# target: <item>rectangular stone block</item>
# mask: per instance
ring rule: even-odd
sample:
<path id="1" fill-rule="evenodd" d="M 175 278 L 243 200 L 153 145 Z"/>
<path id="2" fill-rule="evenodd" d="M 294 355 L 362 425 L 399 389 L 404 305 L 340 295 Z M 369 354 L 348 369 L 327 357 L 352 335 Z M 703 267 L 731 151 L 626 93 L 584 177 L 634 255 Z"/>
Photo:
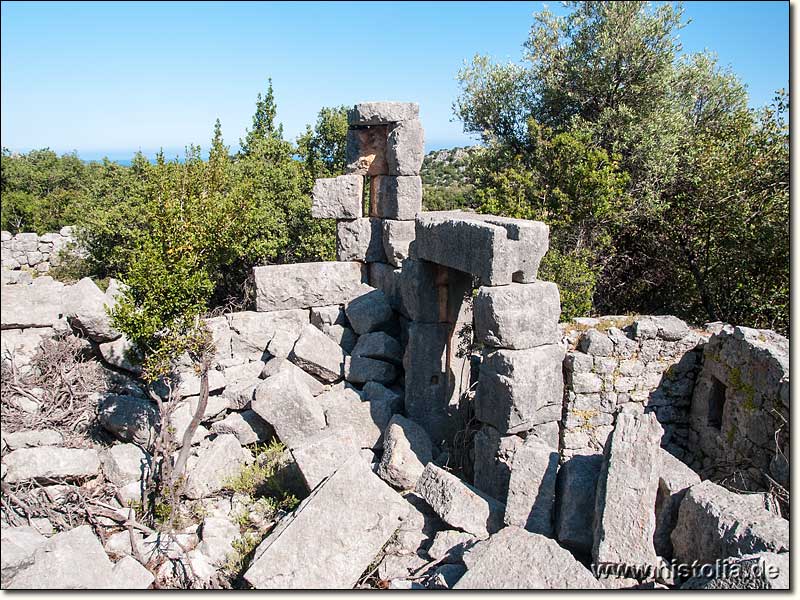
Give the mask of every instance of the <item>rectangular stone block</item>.
<path id="1" fill-rule="evenodd" d="M 558 468 L 559 453 L 535 435 L 530 435 L 515 453 L 512 465 L 504 519 L 505 524 L 522 527 L 531 532 L 553 537 L 553 525 L 555 502 L 556 477 Z"/>
<path id="2" fill-rule="evenodd" d="M 370 216 L 388 219 L 413 221 L 418 213 L 422 212 L 422 184 L 420 176 L 375 176 L 370 183 Z"/>
<path id="3" fill-rule="evenodd" d="M 388 262 L 394 266 L 400 268 L 403 262 L 409 255 L 409 246 L 415 237 L 415 223 L 413 220 L 405 221 L 387 219 L 382 222 L 382 241 L 384 253 Z"/>
<path id="4" fill-rule="evenodd" d="M 359 126 L 387 124 L 391 124 L 403 121 L 417 119 L 419 115 L 419 104 L 410 102 L 364 102 L 355 105 L 354 108 L 348 111 L 348 124 L 351 126 Z"/>
<path id="5" fill-rule="evenodd" d="M 410 259 L 405 259 L 400 278 L 400 289 L 403 300 L 403 305 L 410 319 L 418 322 L 431 323 L 441 322 L 458 323 L 472 323 L 472 279 L 470 275 L 428 262 Z"/>
<path id="6" fill-rule="evenodd" d="M 559 470 L 557 478 L 558 506 L 556 521 L 556 538 L 561 545 L 573 552 L 587 556 L 591 553 L 593 541 L 593 523 L 595 511 L 595 494 L 597 482 L 603 461 L 602 454 L 577 454 L 565 461 Z"/>
<path id="7" fill-rule="evenodd" d="M 253 272 L 256 294 L 256 310 L 262 312 L 290 309 L 305 308 L 335 304 L 345 304 L 362 293 L 362 284 L 366 278 L 366 268 L 361 262 L 316 262 L 254 267 Z"/>
<path id="8" fill-rule="evenodd" d="M 424 130 L 419 120 L 415 119 L 401 122 L 389 129 L 386 148 L 386 158 L 389 174 L 394 175 L 419 175 L 424 157 Z"/>
<path id="9" fill-rule="evenodd" d="M 256 550 L 250 567 L 243 577 L 256 589 L 352 589 L 360 577 L 410 512 L 408 503 L 375 475 L 361 457 L 353 456 L 328 479 L 323 483 L 292 513 L 284 518 Z"/>
<path id="10" fill-rule="evenodd" d="M 478 387 L 475 399 L 476 416 L 479 421 L 490 424 L 503 434 L 525 431 L 536 425 L 560 419 L 563 391 L 562 364 L 565 350 L 559 345 L 552 344 L 525 350 L 500 350 L 489 352 L 481 364 Z"/>
<path id="11" fill-rule="evenodd" d="M 535 281 L 540 261 L 548 249 L 549 239 L 549 227 L 541 222 L 507 218 L 456 211 L 423 212 L 417 216 L 416 237 L 413 247 L 416 257 L 472 274 L 479 278 L 484 286 L 508 285 L 512 282 L 527 283 Z"/>
<path id="12" fill-rule="evenodd" d="M 474 302 L 475 330 L 476 340 L 494 348 L 525 349 L 541 345 L 558 343 L 560 338 L 558 323 L 560 314 L 560 300 L 557 284 L 549 282 L 538 281 L 533 283 L 523 284 L 513 283 L 507 286 L 480 288 Z"/>
<path id="13" fill-rule="evenodd" d="M 321 178 L 316 180 L 312 192 L 312 217 L 317 218 L 330 218 L 344 220 L 356 219 L 362 216 L 363 184 L 363 176 L 355 174 L 350 174 L 331 178 Z"/>
<path id="14" fill-rule="evenodd" d="M 402 271 L 386 263 L 377 262 L 368 264 L 369 274 L 369 285 L 382 291 L 385 295 L 388 302 L 393 309 L 406 315 L 402 300 L 400 280 Z"/>
<path id="15" fill-rule="evenodd" d="M 385 156 L 385 151 L 388 134 L 388 128 L 384 125 L 377 125 L 368 127 L 351 128 L 347 133 L 346 140 L 346 166 L 345 171 L 349 174 L 354 174 L 371 176 L 384 175 L 388 173 L 388 169 Z"/>
<path id="16" fill-rule="evenodd" d="M 476 433 L 473 439 L 474 465 L 474 486 L 501 502 L 505 502 L 507 497 L 511 471 L 511 467 L 516 451 L 523 443 L 523 439 L 515 435 L 502 436 L 495 428 L 484 424 Z"/>
<path id="17" fill-rule="evenodd" d="M 239 359 L 253 361 L 266 359 L 269 355 L 284 357 L 288 356 L 295 342 L 299 337 L 301 332 L 309 322 L 309 315 L 307 310 L 301 309 L 291 309 L 266 312 L 242 311 L 226 315 L 229 325 L 230 345 L 232 356 Z"/>
<path id="18" fill-rule="evenodd" d="M 373 218 L 361 218 L 353 220 L 343 220 L 337 222 L 337 236 L 336 241 L 337 261 L 381 262 L 385 261 L 383 242 L 382 220 Z"/>

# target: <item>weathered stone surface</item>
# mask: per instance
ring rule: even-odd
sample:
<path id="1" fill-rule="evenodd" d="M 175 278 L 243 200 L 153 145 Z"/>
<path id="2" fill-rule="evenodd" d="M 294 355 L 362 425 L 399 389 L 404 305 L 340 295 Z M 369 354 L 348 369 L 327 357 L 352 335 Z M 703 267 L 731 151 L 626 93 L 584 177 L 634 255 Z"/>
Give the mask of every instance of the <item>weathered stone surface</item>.
<path id="1" fill-rule="evenodd" d="M 382 223 L 380 219 L 372 218 L 360 218 L 355 220 L 343 221 L 338 221 L 337 226 L 336 249 L 338 261 L 384 262 L 385 258 L 382 236 Z"/>
<path id="2" fill-rule="evenodd" d="M 354 331 L 360 335 L 383 329 L 393 320 L 394 314 L 384 293 L 377 289 L 367 290 L 365 285 L 362 293 L 347 303 L 344 309 Z"/>
<path id="3" fill-rule="evenodd" d="M 222 434 L 226 433 L 233 434 L 242 445 L 248 445 L 265 442 L 272 438 L 275 434 L 274 429 L 266 422 L 253 410 L 245 410 L 241 412 L 232 412 L 223 419 L 214 423 L 211 427 L 211 433 L 218 434 Z"/>
<path id="4" fill-rule="evenodd" d="M 510 526 L 474 547 L 469 554 L 475 554 L 474 562 L 468 565 L 467 573 L 455 584 L 454 589 L 604 589 L 603 585 L 593 577 L 590 571 L 576 560 L 553 540 L 538 534 L 528 532 L 521 528 Z"/>
<path id="5" fill-rule="evenodd" d="M 50 429 L 43 429 L 41 430 L 22 430 L 3 434 L 2 439 L 10 450 L 15 450 L 21 448 L 26 448 L 57 445 L 63 442 L 63 437 L 60 432 Z"/>
<path id="6" fill-rule="evenodd" d="M 255 551 L 255 558 L 243 577 L 256 589 L 334 589 L 354 587 L 361 575 L 408 514 L 408 506 L 404 500 L 374 474 L 366 463 L 358 457 L 352 457 L 319 487 L 290 515 L 285 518 Z M 314 560 L 308 560 L 308 551 L 314 548 Z"/>
<path id="7" fill-rule="evenodd" d="M 105 477 L 110 481 L 118 486 L 122 487 L 132 482 L 142 480 L 147 473 L 150 463 L 150 455 L 135 444 L 117 444 L 102 452 L 100 456 Z"/>
<path id="8" fill-rule="evenodd" d="M 497 531 L 502 527 L 502 517 L 505 509 L 504 505 L 462 481 L 458 477 L 429 462 L 418 480 L 415 489 L 444 521 L 452 526 L 463 530 L 476 536 L 484 538 Z"/>
<path id="9" fill-rule="evenodd" d="M 401 412 L 403 408 L 403 394 L 395 387 L 389 388 L 377 382 L 367 382 L 362 389 L 362 396 L 366 401 L 383 403 L 390 406 L 393 414 Z"/>
<path id="10" fill-rule="evenodd" d="M 256 360 L 227 367 L 223 370 L 225 383 L 225 387 L 237 386 L 242 385 L 247 382 L 251 383 L 260 378 L 260 375 L 265 365 L 265 361 L 259 360 Z"/>
<path id="11" fill-rule="evenodd" d="M 46 285 L 3 285 L 0 291 L 0 329 L 20 328 L 51 327 L 61 318 L 63 310 L 62 306 L 64 285 L 56 282 Z"/>
<path id="12" fill-rule="evenodd" d="M 414 119 L 401 122 L 389 129 L 386 148 L 386 159 L 389 175 L 419 175 L 424 157 L 424 130 L 419 120 Z"/>
<path id="13" fill-rule="evenodd" d="M 633 323 L 634 336 L 638 339 L 652 339 L 657 337 L 669 341 L 676 341 L 681 339 L 689 333 L 688 325 L 683 321 L 677 317 L 669 315 L 662 316 L 650 316 L 641 318 Z"/>
<path id="14" fill-rule="evenodd" d="M 307 387 L 314 397 L 325 391 L 325 385 L 296 365 L 287 359 L 281 358 L 273 358 L 264 365 L 261 374 L 261 379 L 266 379 L 270 377 L 286 371 L 290 372 Z"/>
<path id="15" fill-rule="evenodd" d="M 358 455 L 360 449 L 358 436 L 350 426 L 325 429 L 309 438 L 301 445 L 290 449 L 292 455 L 309 491 L 317 487 L 319 483 L 332 474 L 352 457 Z"/>
<path id="16" fill-rule="evenodd" d="M 604 459 L 601 454 L 585 455 L 576 454 L 563 463 L 558 473 L 557 487 L 556 538 L 561 545 L 575 553 L 587 555 L 591 553 L 593 542 L 593 523 L 595 511 L 596 491 L 597 483 Z"/>
<path id="17" fill-rule="evenodd" d="M 515 452 L 523 443 L 523 439 L 515 435 L 503 436 L 493 427 L 484 424 L 476 433 L 473 439 L 474 459 L 474 486 L 499 501 L 503 501 L 507 498 L 512 463 Z"/>
<path id="18" fill-rule="evenodd" d="M 614 350 L 614 344 L 608 336 L 608 334 L 592 329 L 587 331 L 583 334 L 579 343 L 579 349 L 585 353 L 594 356 L 608 356 L 612 354 Z"/>
<path id="19" fill-rule="evenodd" d="M 671 535 L 675 559 L 689 563 L 696 560 L 702 563 L 711 563 L 716 560 L 744 554 L 764 552 L 784 552 L 789 550 L 789 522 L 766 510 L 761 495 L 755 494 L 748 495 L 731 492 L 708 480 L 689 488 L 680 504 L 677 523 Z"/>
<path id="20" fill-rule="evenodd" d="M 722 572 L 713 577 L 707 577 L 700 575 L 691 578 L 681 585 L 681 590 L 790 590 L 790 554 L 786 552 L 781 554 L 766 552 L 726 559 L 723 563 Z M 724 569 L 728 569 L 728 576 L 724 574 Z"/>
<path id="21" fill-rule="evenodd" d="M 86 277 L 66 288 L 66 294 L 64 300 L 63 313 L 73 327 L 95 342 L 101 342 L 112 341 L 120 337 L 121 333 L 112 327 L 109 315 L 106 311 L 106 307 L 110 306 L 106 295 L 97 286 L 91 278 Z"/>
<path id="22" fill-rule="evenodd" d="M 474 275 L 479 278 L 482 284 L 492 286 L 508 284 L 512 282 L 529 283 L 536 280 L 539 264 L 548 247 L 549 228 L 542 222 L 505 218 L 458 211 L 422 212 L 416 217 L 416 237 L 414 247 L 416 257 Z"/>
<path id="23" fill-rule="evenodd" d="M 403 359 L 403 349 L 400 343 L 394 338 L 384 332 L 372 332 L 360 336 L 351 354 L 354 357 L 365 357 L 390 362 L 396 364 L 401 364 Z"/>
<path id="24" fill-rule="evenodd" d="M 2 553 L 0 553 L 0 581 L 5 589 L 10 580 L 18 573 L 31 565 L 34 557 L 34 552 L 47 541 L 46 537 L 30 526 L 14 527 L 4 527 L 0 531 L 0 543 L 2 547 Z"/>
<path id="25" fill-rule="evenodd" d="M 445 530 L 437 533 L 430 547 L 427 552 L 431 559 L 438 560 L 445 562 L 461 562 L 464 553 L 479 540 L 473 535 L 465 532 L 453 530 Z"/>
<path id="26" fill-rule="evenodd" d="M 345 173 L 352 174 L 374 176 L 385 175 L 388 171 L 385 153 L 388 134 L 388 127 L 384 125 L 374 125 L 349 129 L 346 135 L 345 156 L 346 162 Z"/>
<path id="27" fill-rule="evenodd" d="M 272 376 L 265 380 L 256 390 L 252 408 L 262 419 L 272 426 L 280 440 L 289 447 L 299 445 L 307 438 L 324 428 L 326 423 L 322 407 L 313 397 L 309 389 L 292 371 L 286 370 Z"/>
<path id="28" fill-rule="evenodd" d="M 511 471 L 504 521 L 508 525 L 518 526 L 534 533 L 539 533 L 548 537 L 553 537 L 553 518 L 557 470 L 559 457 L 558 452 L 536 436 L 530 435 L 515 453 Z"/>
<path id="29" fill-rule="evenodd" d="M 312 192 L 312 214 L 313 218 L 354 219 L 362 216 L 363 179 L 361 175 L 352 174 L 329 178 L 316 179 Z"/>
<path id="30" fill-rule="evenodd" d="M 623 412 L 618 415 L 614 430 L 605 448 L 603 465 L 598 480 L 596 495 L 593 555 L 594 562 L 621 563 L 643 565 L 655 565 L 657 561 L 653 540 L 655 529 L 655 506 L 659 473 L 661 465 L 659 444 L 663 431 L 654 414 L 632 414 Z"/>
<path id="31" fill-rule="evenodd" d="M 389 219 L 397 221 L 413 221 L 418 213 L 422 213 L 422 197 L 423 191 L 421 179 L 417 174 L 411 176 L 375 176 L 371 182 L 371 193 L 370 216 L 382 219 Z M 415 232 L 411 232 L 411 239 L 415 237 Z"/>
<path id="32" fill-rule="evenodd" d="M 670 536 L 677 522 L 679 507 L 687 489 L 701 482 L 699 475 L 686 465 L 663 449 L 660 453 L 661 465 L 655 511 L 656 511 L 656 525 L 654 537 L 654 544 L 657 555 L 668 559 L 672 558 L 672 545 Z"/>
<path id="33" fill-rule="evenodd" d="M 71 530 L 55 535 L 42 544 L 35 550 L 30 566 L 20 571 L 7 585 L 7 589 L 96 589 L 113 587 L 113 565 L 89 525 L 83 525 Z"/>
<path id="34" fill-rule="evenodd" d="M 551 344 L 524 350 L 500 350 L 489 352 L 481 363 L 479 381 L 475 402 L 476 416 L 481 421 L 492 425 L 502 433 L 512 433 L 525 430 L 539 424 L 560 419 L 563 390 L 562 364 L 565 351 L 561 345 Z"/>
<path id="35" fill-rule="evenodd" d="M 214 361 L 217 363 L 231 359 L 231 332 L 227 316 L 222 315 L 216 317 L 204 319 L 205 324 L 211 334 L 213 343 L 215 350 Z"/>
<path id="36" fill-rule="evenodd" d="M 472 277 L 466 273 L 462 273 L 424 261 L 405 259 L 400 277 L 400 289 L 404 311 L 411 320 L 421 323 L 472 323 L 471 305 Z"/>
<path id="37" fill-rule="evenodd" d="M 256 310 L 262 312 L 339 304 L 344 304 L 360 294 L 362 290 L 361 285 L 366 278 L 365 268 L 361 262 L 316 262 L 254 267 L 253 272 L 256 291 Z"/>
<path id="38" fill-rule="evenodd" d="M 382 243 L 385 256 L 387 261 L 395 267 L 401 267 L 403 262 L 409 255 L 409 244 L 414 241 L 415 233 L 415 224 L 413 220 L 393 220 L 387 219 L 382 222 Z"/>
<path id="39" fill-rule="evenodd" d="M 111 394 L 106 396 L 100 404 L 98 418 L 102 427 L 112 433 L 122 441 L 147 446 L 156 438 L 157 410 L 148 400 L 137 397 Z"/>
<path id="40" fill-rule="evenodd" d="M 403 121 L 418 119 L 419 113 L 419 104 L 411 102 L 363 102 L 355 105 L 353 109 L 348 111 L 348 122 L 350 126 L 363 126 L 372 125 L 391 124 Z"/>
<path id="41" fill-rule="evenodd" d="M 321 331 L 339 345 L 346 354 L 351 353 L 357 342 L 359 336 L 349 327 L 340 325 L 327 325 Z"/>
<path id="42" fill-rule="evenodd" d="M 212 516 L 207 516 L 203 521 L 200 532 L 201 540 L 196 548 L 207 557 L 214 564 L 220 565 L 224 562 L 227 555 L 233 552 L 233 541 L 240 536 L 239 527 L 227 518 Z"/>
<path id="43" fill-rule="evenodd" d="M 134 344 L 126 337 L 122 336 L 116 340 L 99 344 L 98 349 L 102 358 L 106 363 L 137 375 L 141 373 L 141 356 Z"/>
<path id="44" fill-rule="evenodd" d="M 384 292 L 387 300 L 392 308 L 402 314 L 406 314 L 404 309 L 400 282 L 402 270 L 396 269 L 391 265 L 384 263 L 369 263 L 369 285 Z"/>
<path id="45" fill-rule="evenodd" d="M 399 415 L 394 415 L 388 425 L 384 435 L 383 448 L 384 452 L 377 472 L 380 477 L 395 487 L 401 489 L 410 489 L 414 488 L 426 465 L 433 460 L 433 448 L 429 437 L 423 428 L 413 421 Z"/>
<path id="46" fill-rule="evenodd" d="M 330 382 L 336 382 L 343 377 L 345 355 L 342 348 L 310 323 L 304 328 L 289 357 L 291 361 L 305 371 L 314 375 L 323 381 Z"/>
<path id="47" fill-rule="evenodd" d="M 248 361 L 264 361 L 269 355 L 281 357 L 288 356 L 294 344 L 309 321 L 309 315 L 307 310 L 299 309 L 289 309 L 266 312 L 245 311 L 228 314 L 229 324 L 230 322 L 232 355 Z"/>
<path id="48" fill-rule="evenodd" d="M 324 411 L 328 427 L 333 429 L 342 428 L 351 428 L 355 433 L 357 442 L 361 448 L 378 449 L 382 444 L 383 434 L 393 414 L 393 407 L 389 401 L 384 399 L 375 399 L 369 402 L 364 402 L 356 390 L 349 386 L 335 388 L 319 396 L 317 401 Z"/>
<path id="49" fill-rule="evenodd" d="M 253 459 L 250 451 L 242 447 L 234 435 L 228 434 L 221 434 L 206 445 L 201 447 L 197 453 L 188 458 L 186 470 L 187 478 L 184 492 L 189 499 L 197 499 L 212 495 L 221 490 L 227 480 L 236 475 L 244 464 L 249 464 Z"/>
<path id="50" fill-rule="evenodd" d="M 526 284 L 515 284 L 498 287 L 481 287 L 474 301 L 475 329 L 476 340 L 494 348 L 525 349 L 546 344 L 558 343 L 560 338 L 558 323 L 560 315 L 560 302 L 558 288 L 555 283 L 538 281 Z"/>
<path id="51" fill-rule="evenodd" d="M 327 306 L 317 307 L 310 308 L 310 322 L 324 332 L 324 326 L 333 325 L 349 325 L 343 307 L 337 304 Z"/>
<path id="52" fill-rule="evenodd" d="M 201 387 L 201 377 L 193 371 L 183 371 L 178 374 L 177 381 L 177 393 L 182 397 L 199 396 Z M 208 388 L 209 394 L 225 388 L 226 382 L 223 372 L 214 369 L 208 370 Z"/>
<path id="53" fill-rule="evenodd" d="M 116 563 L 112 569 L 111 582 L 114 589 L 130 590 L 139 589 L 148 589 L 155 579 L 154 575 L 134 558 L 131 556 L 125 556 Z"/>
<path id="54" fill-rule="evenodd" d="M 397 379 L 397 369 L 393 364 L 380 360 L 359 356 L 352 356 L 345 359 L 344 373 L 346 381 L 357 384 L 363 384 L 371 381 L 389 385 Z"/>

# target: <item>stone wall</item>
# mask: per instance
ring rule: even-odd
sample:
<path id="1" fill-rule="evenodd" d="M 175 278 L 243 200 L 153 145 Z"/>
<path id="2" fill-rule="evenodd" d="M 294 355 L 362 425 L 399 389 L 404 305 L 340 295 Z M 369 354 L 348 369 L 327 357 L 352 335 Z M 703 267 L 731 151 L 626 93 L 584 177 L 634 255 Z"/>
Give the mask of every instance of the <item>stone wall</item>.
<path id="1" fill-rule="evenodd" d="M 31 232 L 19 233 L 13 235 L 7 231 L 0 232 L 0 251 L 2 255 L 2 270 L 9 271 L 31 270 L 40 273 L 47 273 L 51 267 L 56 266 L 60 263 L 60 252 L 76 242 L 72 226 L 65 226 L 58 232 L 40 235 Z M 19 277 L 11 276 L 6 276 L 4 283 L 16 283 Z"/>

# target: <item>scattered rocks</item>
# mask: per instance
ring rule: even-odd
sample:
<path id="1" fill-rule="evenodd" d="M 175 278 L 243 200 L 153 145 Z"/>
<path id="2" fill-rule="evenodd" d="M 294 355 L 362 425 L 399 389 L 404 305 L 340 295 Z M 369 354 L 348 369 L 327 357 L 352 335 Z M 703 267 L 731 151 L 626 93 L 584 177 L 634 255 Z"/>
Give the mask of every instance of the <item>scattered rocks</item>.
<path id="1" fill-rule="evenodd" d="M 360 335 L 380 330 L 388 325 L 393 318 L 394 314 L 383 292 L 377 288 L 362 294 L 347 303 L 345 311 L 354 331 Z"/>
<path id="2" fill-rule="evenodd" d="M 341 347 L 315 327 L 309 324 L 304 328 L 291 353 L 290 360 L 302 369 L 314 375 L 323 381 L 332 383 L 340 380 L 343 376 L 345 355 Z"/>
<path id="3" fill-rule="evenodd" d="M 206 445 L 201 447 L 197 453 L 189 457 L 186 470 L 187 478 L 184 492 L 189 499 L 198 499 L 211 495 L 221 490 L 227 481 L 238 473 L 242 466 L 252 462 L 252 455 L 248 450 L 243 448 L 235 436 L 231 434 L 221 434 Z"/>
<path id="4" fill-rule="evenodd" d="M 378 475 L 393 486 L 400 489 L 413 489 L 423 472 L 427 464 L 433 460 L 433 448 L 429 437 L 423 428 L 416 423 L 399 415 L 394 415 L 389 422 L 384 434 L 383 447 L 384 452 L 378 470 Z"/>

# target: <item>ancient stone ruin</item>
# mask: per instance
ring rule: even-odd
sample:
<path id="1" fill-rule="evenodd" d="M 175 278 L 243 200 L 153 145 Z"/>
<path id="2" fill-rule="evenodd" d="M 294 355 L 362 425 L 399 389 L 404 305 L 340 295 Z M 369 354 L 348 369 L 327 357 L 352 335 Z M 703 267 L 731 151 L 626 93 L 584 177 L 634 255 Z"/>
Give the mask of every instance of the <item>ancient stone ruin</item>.
<path id="1" fill-rule="evenodd" d="M 154 574 L 190 567 L 196 587 L 211 585 L 223 562 L 234 553 L 240 531 L 234 520 L 243 499 L 229 492 L 227 481 L 253 460 L 252 444 L 280 439 L 303 502 L 266 530 L 242 566 L 243 583 L 254 588 L 533 589 L 788 589 L 789 385 L 788 340 L 772 332 L 713 323 L 697 329 L 672 316 L 600 317 L 561 323 L 558 286 L 537 278 L 539 264 L 548 249 L 548 227 L 543 223 L 464 212 L 423 212 L 420 172 L 425 139 L 415 103 L 359 103 L 349 114 L 346 175 L 315 182 L 312 215 L 337 221 L 337 262 L 260 266 L 253 269 L 254 309 L 207 319 L 217 353 L 209 383 L 211 397 L 192 445 L 185 496 L 204 508 L 199 522 L 180 533 L 182 543 L 163 550 L 155 533 L 121 529 L 100 541 L 88 526 L 57 532 L 3 522 L 3 587 L 45 587 L 48 577 L 67 587 L 150 587 L 154 555 L 172 552 Z M 119 442 L 100 448 L 64 448 L 57 432 L 23 431 L 3 436 L 3 483 L 38 482 L 47 486 L 103 478 L 119 487 L 120 504 L 138 501 L 158 411 L 136 383 L 137 361 L 128 341 L 111 327 L 103 307 L 114 303 L 115 286 L 103 293 L 88 279 L 70 287 L 40 277 L 27 285 L 3 286 L 3 352 L 25 370 L 41 338 L 72 330 L 115 376 L 115 391 L 98 396 L 99 424 Z M 177 432 L 185 431 L 197 406 L 200 379 L 188 369 L 179 377 L 182 401 L 169 420 Z M 30 398 L 26 410 L 40 410 Z"/>

